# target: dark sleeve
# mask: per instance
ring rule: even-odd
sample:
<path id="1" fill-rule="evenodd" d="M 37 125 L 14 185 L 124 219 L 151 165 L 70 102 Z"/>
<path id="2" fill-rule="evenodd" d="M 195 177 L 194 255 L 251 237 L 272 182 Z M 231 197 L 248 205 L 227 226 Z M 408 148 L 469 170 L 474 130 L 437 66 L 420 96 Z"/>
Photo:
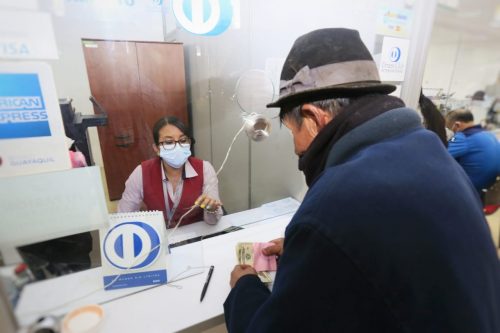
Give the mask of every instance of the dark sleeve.
<path id="1" fill-rule="evenodd" d="M 385 332 L 392 332 L 394 323 L 385 306 L 363 275 L 345 254 L 326 237 L 313 226 L 305 224 L 289 229 L 285 237 L 284 253 L 281 257 L 272 293 L 268 293 L 257 277 L 246 277 L 237 283 L 225 303 L 226 324 L 230 333 L 241 332 L 327 332 L 372 331 L 372 327 L 381 325 L 386 328 Z"/>
<path id="2" fill-rule="evenodd" d="M 224 312 L 226 324 L 229 332 L 244 332 L 255 312 L 270 295 L 270 291 L 260 280 L 256 275 L 245 275 L 238 280 L 235 286 L 231 291 L 224 304 Z"/>

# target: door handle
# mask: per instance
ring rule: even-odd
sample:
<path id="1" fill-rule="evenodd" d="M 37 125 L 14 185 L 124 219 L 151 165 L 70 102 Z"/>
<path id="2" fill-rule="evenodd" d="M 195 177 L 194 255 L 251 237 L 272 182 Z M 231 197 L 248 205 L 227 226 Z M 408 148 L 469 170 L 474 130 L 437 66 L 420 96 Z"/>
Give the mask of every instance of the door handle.
<path id="1" fill-rule="evenodd" d="M 134 137 L 133 133 L 122 133 L 114 136 L 115 138 L 115 146 L 119 147 L 126 148 L 130 146 L 134 143 Z"/>
<path id="2" fill-rule="evenodd" d="M 118 139 L 127 139 L 131 137 L 131 135 L 129 134 L 122 134 L 118 135 L 115 135 L 115 138 Z"/>

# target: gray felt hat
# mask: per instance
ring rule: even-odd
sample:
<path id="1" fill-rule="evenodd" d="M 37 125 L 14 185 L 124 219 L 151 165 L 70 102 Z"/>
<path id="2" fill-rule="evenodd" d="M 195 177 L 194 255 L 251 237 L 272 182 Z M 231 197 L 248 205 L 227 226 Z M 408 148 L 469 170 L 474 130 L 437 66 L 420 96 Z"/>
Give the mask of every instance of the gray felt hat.
<path id="1" fill-rule="evenodd" d="M 292 47 L 286 59 L 281 73 L 280 82 L 279 99 L 267 105 L 269 107 L 295 106 L 303 103 L 332 98 L 353 97 L 373 93 L 389 94 L 397 88 L 393 85 L 381 83 L 377 67 L 370 53 L 360 38 L 359 31 L 341 28 L 328 28 L 312 31 L 298 38 Z"/>

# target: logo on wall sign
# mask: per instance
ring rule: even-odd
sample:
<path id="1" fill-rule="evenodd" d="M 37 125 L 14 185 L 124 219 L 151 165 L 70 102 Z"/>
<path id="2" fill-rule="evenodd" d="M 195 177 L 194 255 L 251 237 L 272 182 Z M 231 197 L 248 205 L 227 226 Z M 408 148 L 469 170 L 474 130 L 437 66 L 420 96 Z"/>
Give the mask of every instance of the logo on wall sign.
<path id="1" fill-rule="evenodd" d="M 172 3 L 174 15 L 179 23 L 188 31 L 194 34 L 212 36 L 218 35 L 227 30 L 231 23 L 233 12 L 231 0 L 173 0 Z"/>
<path id="2" fill-rule="evenodd" d="M 14 73 L 0 73 L 0 139 L 8 139 L 49 136 L 51 135 L 47 112 L 40 86 L 39 78 L 37 74 Z"/>
<path id="3" fill-rule="evenodd" d="M 401 56 L 401 49 L 398 47 L 393 47 L 390 54 L 390 60 L 393 62 L 398 62 L 400 60 Z"/>
<path id="4" fill-rule="evenodd" d="M 117 225 L 107 232 L 104 241 L 104 247 L 103 251 L 106 258 L 110 264 L 120 269 L 138 269 L 146 267 L 154 263 L 160 254 L 161 242 L 159 234 L 151 225 L 141 222 L 126 222 Z"/>

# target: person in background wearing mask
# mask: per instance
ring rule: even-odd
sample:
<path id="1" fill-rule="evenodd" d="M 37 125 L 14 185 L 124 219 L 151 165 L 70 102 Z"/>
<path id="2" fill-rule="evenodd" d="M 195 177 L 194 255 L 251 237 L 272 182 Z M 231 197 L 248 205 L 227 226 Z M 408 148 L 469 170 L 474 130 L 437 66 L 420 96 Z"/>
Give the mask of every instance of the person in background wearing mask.
<path id="1" fill-rule="evenodd" d="M 448 143 L 448 151 L 457 161 L 460 164 L 478 192 L 482 200 L 484 200 L 484 192 L 495 183 L 497 177 L 500 173 L 500 144 L 494 135 L 474 123 L 474 118 L 471 112 L 463 109 L 450 111 L 446 116 L 446 126 L 455 133 Z"/>
<path id="2" fill-rule="evenodd" d="M 203 220 L 209 224 L 216 224 L 222 215 L 222 209 L 218 191 L 218 181 L 216 173 L 213 167 L 209 162 L 198 159 L 191 156 L 191 145 L 194 141 L 188 128 L 176 117 L 164 117 L 157 121 L 153 128 L 154 143 L 153 148 L 158 157 L 142 162 L 132 173 L 126 182 L 126 187 L 121 199 L 118 204 L 118 212 L 139 211 L 143 203 L 148 210 L 158 210 L 163 211 L 167 228 L 175 227 L 181 216 L 191 209 L 194 204 L 198 206 L 182 220 L 181 225 L 184 225 Z"/>
<path id="3" fill-rule="evenodd" d="M 251 266 L 238 264 L 231 273 L 230 284 L 232 288 L 224 304 L 226 324 L 229 332 L 477 332 L 500 332 L 500 269 L 499 260 L 476 193 L 462 169 L 447 152 L 437 136 L 424 128 L 416 111 L 405 107 L 401 99 L 388 95 L 396 87 L 380 82 L 376 65 L 356 30 L 331 28 L 313 31 L 297 39 L 285 61 L 281 74 L 280 98 L 267 106 L 280 108 L 280 119 L 292 133 L 300 170 L 304 172 L 309 189 L 301 205 L 286 228 L 283 246 L 277 241 L 262 253 L 280 256 L 272 292 L 261 282 Z"/>

